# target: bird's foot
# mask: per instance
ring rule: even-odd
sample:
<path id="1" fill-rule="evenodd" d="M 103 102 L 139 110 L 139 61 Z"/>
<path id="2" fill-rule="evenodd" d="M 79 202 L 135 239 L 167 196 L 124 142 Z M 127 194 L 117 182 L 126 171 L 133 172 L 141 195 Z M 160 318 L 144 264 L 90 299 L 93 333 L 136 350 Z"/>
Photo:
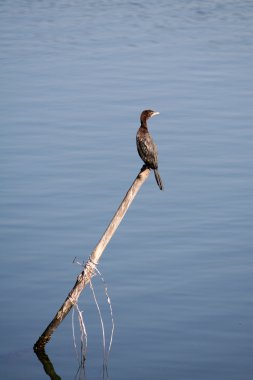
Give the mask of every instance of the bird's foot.
<path id="1" fill-rule="evenodd" d="M 142 167 L 140 172 L 141 172 L 145 171 L 148 167 L 145 163 Z"/>

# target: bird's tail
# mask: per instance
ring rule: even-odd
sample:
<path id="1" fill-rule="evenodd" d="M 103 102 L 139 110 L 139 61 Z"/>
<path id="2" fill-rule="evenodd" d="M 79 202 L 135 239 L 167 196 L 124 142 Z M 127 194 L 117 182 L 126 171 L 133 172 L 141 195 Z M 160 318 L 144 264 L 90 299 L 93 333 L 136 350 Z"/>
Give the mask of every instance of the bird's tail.
<path id="1" fill-rule="evenodd" d="M 157 169 L 154 169 L 154 173 L 156 181 L 160 189 L 161 190 L 165 189 L 164 188 L 162 180 Z"/>

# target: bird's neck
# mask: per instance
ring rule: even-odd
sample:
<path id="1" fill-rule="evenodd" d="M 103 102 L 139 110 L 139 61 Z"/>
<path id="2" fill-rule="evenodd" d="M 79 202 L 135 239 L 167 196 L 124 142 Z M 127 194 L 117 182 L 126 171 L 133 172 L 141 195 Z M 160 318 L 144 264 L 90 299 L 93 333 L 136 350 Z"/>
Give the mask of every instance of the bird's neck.
<path id="1" fill-rule="evenodd" d="M 141 126 L 142 128 L 147 130 L 148 129 L 147 122 L 145 121 L 141 121 Z"/>

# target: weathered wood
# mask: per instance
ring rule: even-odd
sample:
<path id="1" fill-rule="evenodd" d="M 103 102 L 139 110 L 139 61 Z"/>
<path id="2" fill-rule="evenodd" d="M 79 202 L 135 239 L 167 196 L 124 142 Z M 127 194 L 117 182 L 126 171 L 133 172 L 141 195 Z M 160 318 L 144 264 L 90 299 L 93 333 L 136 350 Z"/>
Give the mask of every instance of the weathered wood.
<path id="1" fill-rule="evenodd" d="M 53 333 L 67 315 L 71 309 L 77 302 L 82 291 L 90 281 L 94 273 L 96 265 L 98 262 L 103 252 L 119 225 L 132 202 L 142 185 L 148 177 L 151 170 L 144 165 L 124 198 L 115 214 L 103 235 L 95 248 L 91 254 L 82 272 L 78 276 L 75 284 L 62 305 L 53 319 L 42 334 L 34 346 L 34 350 L 37 351 L 43 350 L 45 346 L 50 340 Z"/>

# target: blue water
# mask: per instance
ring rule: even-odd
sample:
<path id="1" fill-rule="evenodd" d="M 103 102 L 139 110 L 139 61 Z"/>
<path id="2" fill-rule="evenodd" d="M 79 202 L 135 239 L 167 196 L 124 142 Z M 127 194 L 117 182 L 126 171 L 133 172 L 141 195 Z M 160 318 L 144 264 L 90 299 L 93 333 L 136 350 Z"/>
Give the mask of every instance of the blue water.
<path id="1" fill-rule="evenodd" d="M 142 165 L 135 148 L 135 136 L 139 123 L 140 112 L 147 107 L 157 110 L 161 114 L 150 121 L 150 129 L 159 150 L 159 169 L 166 191 L 160 192 L 151 173 L 102 257 L 99 267 L 108 285 L 114 313 L 115 331 L 109 366 L 109 379 L 250 380 L 253 372 L 253 234 L 253 104 L 253 1 L 148 0 L 144 1 L 45 1 L 0 1 L 0 89 L 1 95 L 0 158 L 0 231 L 1 247 L 0 266 L 1 302 L 0 325 L 0 379 L 44 379 L 48 378 L 32 350 L 33 344 L 50 321 L 73 285 L 81 267 L 72 263 L 75 256 L 86 261 Z M 100 321 L 89 289 L 81 295 L 79 306 L 84 312 L 88 334 L 88 353 L 86 363 L 86 380 L 102 378 L 103 353 Z M 69 315 L 55 333 L 47 347 L 47 353 L 58 375 L 63 379 L 74 379 L 78 367 L 72 337 L 71 317 Z M 103 308 L 107 338 L 109 333 L 110 321 L 101 283 L 98 278 L 94 282 Z"/>

